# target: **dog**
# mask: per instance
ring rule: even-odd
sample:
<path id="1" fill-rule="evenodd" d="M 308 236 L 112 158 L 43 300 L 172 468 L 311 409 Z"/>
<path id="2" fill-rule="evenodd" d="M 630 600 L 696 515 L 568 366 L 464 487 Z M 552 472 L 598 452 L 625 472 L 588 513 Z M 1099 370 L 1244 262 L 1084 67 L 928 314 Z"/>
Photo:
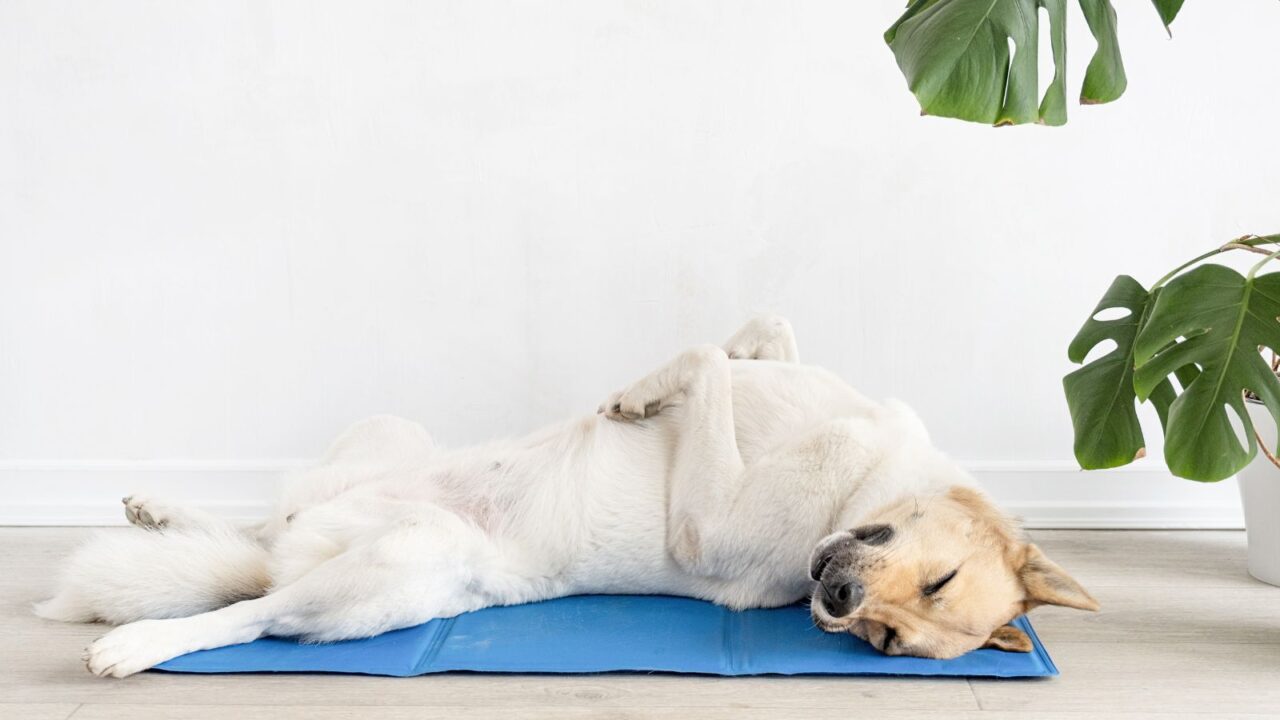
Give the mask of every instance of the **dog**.
<path id="1" fill-rule="evenodd" d="M 767 315 L 749 322 L 723 346 L 697 346 L 606 399 L 597 412 L 512 440 L 457 450 L 439 449 L 421 425 L 384 415 L 356 424 L 339 437 L 316 466 L 291 478 L 272 518 L 255 528 L 242 529 L 207 513 L 136 495 L 124 499 L 126 517 L 139 531 L 101 534 L 73 553 L 56 595 L 35 609 L 47 619 L 119 624 L 88 647 L 83 658 L 96 676 L 125 677 L 191 651 L 248 642 L 268 634 L 319 642 L 361 638 L 479 609 L 586 593 L 668 594 L 703 599 L 734 609 L 784 606 L 809 597 L 814 622 L 823 631 L 854 634 L 884 653 L 949 659 L 980 647 L 1027 652 L 1032 642 L 1009 621 L 1044 603 L 1095 611 L 1097 603 L 1082 586 L 1025 539 L 958 465 L 933 447 L 921 421 L 904 403 L 869 401 L 827 370 L 800 364 L 792 326 L 782 318 Z"/>

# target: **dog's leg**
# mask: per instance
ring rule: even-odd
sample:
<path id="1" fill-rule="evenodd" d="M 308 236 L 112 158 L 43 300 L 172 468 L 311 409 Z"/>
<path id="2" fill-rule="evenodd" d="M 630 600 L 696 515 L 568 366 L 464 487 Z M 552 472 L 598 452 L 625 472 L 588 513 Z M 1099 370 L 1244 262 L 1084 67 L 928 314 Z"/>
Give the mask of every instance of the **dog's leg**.
<path id="1" fill-rule="evenodd" d="M 713 504 L 699 506 L 691 524 L 697 528 L 697 562 L 685 566 L 693 574 L 731 581 L 720 586 L 712 599 L 734 608 L 790 602 L 798 598 L 808 584 L 809 553 L 818 541 L 832 531 L 840 508 L 856 486 L 853 479 L 863 477 L 877 460 L 875 421 L 863 418 L 835 418 L 819 425 L 807 433 L 753 461 L 739 476 L 732 493 Z M 774 595 L 760 595 L 771 590 Z"/>
<path id="2" fill-rule="evenodd" d="M 424 427 L 417 423 L 391 415 L 378 415 L 360 421 L 347 428 L 330 446 L 320 461 L 320 465 L 356 465 L 372 463 L 384 466 L 391 463 L 412 460 L 432 453 L 435 449 L 435 443 Z"/>
<path id="3" fill-rule="evenodd" d="M 89 670 L 99 676 L 125 677 L 187 652 L 247 642 L 265 635 L 293 636 L 317 642 L 361 638 L 486 606 L 538 598 L 521 595 L 529 589 L 503 571 L 495 549 L 481 531 L 441 508 L 425 505 L 318 566 L 295 581 L 263 596 L 192 617 L 139 621 L 116 628 L 91 644 L 84 655 Z"/>
<path id="4" fill-rule="evenodd" d="M 674 462 L 670 475 L 667 526 L 667 548 L 677 562 L 689 572 L 702 574 L 700 545 L 701 519 L 715 515 L 714 508 L 730 503 L 738 490 L 744 466 L 737 446 L 733 414 L 730 362 L 724 350 L 710 344 L 687 350 L 666 366 L 610 397 L 600 410 L 611 419 L 632 420 L 652 416 L 670 405 L 679 425 L 675 430 Z"/>
<path id="5" fill-rule="evenodd" d="M 168 529 L 182 530 L 221 529 L 230 525 L 230 522 L 202 510 L 157 500 L 149 495 L 137 493 L 123 498 L 125 516 L 129 523 L 141 529 L 157 531 Z"/>
<path id="6" fill-rule="evenodd" d="M 724 345 L 724 349 L 730 359 L 744 359 L 771 360 L 792 363 L 799 363 L 799 355 L 793 330 L 789 322 L 781 316 L 769 314 L 759 316 L 749 321 L 732 336 Z"/>
<path id="7" fill-rule="evenodd" d="M 714 346 L 700 346 L 684 352 L 668 365 L 610 397 L 600 411 L 619 421 L 639 420 L 669 408 L 675 445 L 668 492 L 667 549 L 684 570 L 703 577 L 737 578 L 748 565 L 770 565 L 769 558 L 781 548 L 794 547 L 805 553 L 822 536 L 841 499 L 838 488 L 848 486 L 847 477 L 864 472 L 870 434 L 865 420 L 833 420 L 745 468 L 736 441 L 730 361 L 724 351 Z M 788 568 L 804 567 L 803 555 L 782 563 Z M 786 534 L 803 533 L 804 537 L 791 537 Z"/>
<path id="8" fill-rule="evenodd" d="M 315 466 L 290 473 L 284 482 L 280 499 L 272 516 L 256 534 L 261 540 L 269 542 L 286 530 L 291 518 L 300 511 L 325 503 L 361 484 L 379 480 L 388 468 L 424 463 L 436 450 L 436 445 L 426 429 L 417 423 L 390 415 L 379 415 L 362 420 L 350 426 L 334 440 Z"/>

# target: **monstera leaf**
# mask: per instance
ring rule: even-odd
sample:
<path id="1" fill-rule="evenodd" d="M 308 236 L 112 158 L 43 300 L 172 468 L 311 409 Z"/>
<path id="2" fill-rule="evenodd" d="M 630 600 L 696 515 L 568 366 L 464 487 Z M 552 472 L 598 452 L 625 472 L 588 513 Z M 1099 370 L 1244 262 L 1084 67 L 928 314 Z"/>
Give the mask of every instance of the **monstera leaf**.
<path id="1" fill-rule="evenodd" d="M 1174 279 L 1160 291 L 1134 342 L 1134 387 L 1138 398 L 1155 397 L 1171 373 L 1189 371 L 1182 393 L 1169 406 L 1165 432 L 1165 459 L 1172 473 L 1192 480 L 1217 481 L 1233 475 L 1248 463 L 1257 450 L 1253 427 L 1244 405 L 1243 392 L 1248 389 L 1258 395 L 1280 424 L 1280 382 L 1259 352 L 1259 346 L 1280 349 L 1280 273 L 1246 277 L 1223 265 L 1203 265 Z M 1244 445 L 1238 438 L 1228 413 L 1234 413 L 1244 429 Z"/>
<path id="2" fill-rule="evenodd" d="M 1066 0 L 912 0 L 904 14 L 884 34 L 909 87 L 920 103 L 922 114 L 1003 125 L 1036 122 L 1053 126 L 1066 123 L 1065 36 Z M 1086 70 L 1080 97 L 1084 104 L 1107 103 L 1120 97 L 1127 85 L 1116 33 L 1116 14 L 1109 0 L 1077 0 L 1098 46 Z M 1037 65 L 1040 13 L 1042 7 L 1049 18 L 1049 34 L 1055 74 L 1037 107 L 1038 82 Z M 1167 28 L 1181 7 L 1183 0 L 1152 0 Z"/>
<path id="3" fill-rule="evenodd" d="M 1075 433 L 1074 450 L 1077 459 L 1083 469 L 1104 469 L 1126 464 L 1145 453 L 1145 442 L 1136 411 L 1136 398 L 1133 383 L 1133 364 L 1134 341 L 1148 308 L 1149 292 L 1133 277 L 1123 275 L 1116 278 L 1067 349 L 1071 362 L 1083 363 L 1090 351 L 1105 340 L 1115 341 L 1116 348 L 1067 375 L 1063 381 Z M 1127 309 L 1128 314 L 1116 319 L 1100 320 L 1096 316 L 1106 310 Z M 1172 401 L 1172 387 L 1163 399 Z"/>
<path id="4" fill-rule="evenodd" d="M 1080 5 L 1090 29 L 1097 43 L 1097 49 L 1087 68 L 1081 91 L 1080 102 L 1089 105 L 1106 103 L 1118 99 L 1127 87 L 1127 81 L 1120 53 L 1116 31 L 1116 14 L 1109 0 L 1080 0 Z"/>
<path id="5" fill-rule="evenodd" d="M 914 0 L 905 13 L 884 35 L 924 114 L 999 124 L 1038 122 L 1065 123 L 1065 0 Z M 1037 47 L 1039 35 L 1039 6 L 1049 10 L 1056 72 L 1045 99 L 1043 114 L 1037 105 Z M 1009 44 L 1011 39 L 1016 48 L 1011 57 Z"/>
<path id="6" fill-rule="evenodd" d="M 1102 469 L 1122 466 L 1145 454 L 1145 441 L 1136 410 L 1138 401 L 1134 387 L 1134 342 L 1159 294 L 1159 290 L 1149 292 L 1131 276 L 1117 276 L 1070 345 L 1067 352 L 1071 362 L 1082 363 L 1098 344 L 1110 340 L 1117 344 L 1114 349 L 1064 377 L 1063 382 L 1075 434 L 1074 449 L 1077 460 L 1083 469 Z M 1157 382 L 1149 397 L 1163 425 L 1167 427 L 1169 411 L 1178 393 L 1169 378 Z M 1194 380 L 1199 371 L 1192 365 L 1173 372 L 1184 388 Z M 1105 310 L 1126 309 L 1127 315 L 1109 320 L 1101 320 L 1096 317 Z"/>

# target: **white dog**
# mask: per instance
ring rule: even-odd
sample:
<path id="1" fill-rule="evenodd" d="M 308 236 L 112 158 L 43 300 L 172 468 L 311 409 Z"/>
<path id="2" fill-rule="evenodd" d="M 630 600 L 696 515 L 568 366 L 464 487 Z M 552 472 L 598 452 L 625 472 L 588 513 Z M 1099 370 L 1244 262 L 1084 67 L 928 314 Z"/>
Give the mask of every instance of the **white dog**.
<path id="1" fill-rule="evenodd" d="M 871 402 L 823 369 L 800 365 L 790 325 L 779 317 L 764 317 L 747 324 L 723 347 L 697 346 L 606 400 L 599 412 L 514 440 L 454 451 L 438 450 L 421 426 L 391 417 L 372 418 L 346 430 L 315 468 L 294 477 L 272 520 L 245 531 L 207 514 L 136 496 L 124 499 L 126 515 L 139 532 L 100 535 L 75 553 L 56 596 L 36 608 L 46 618 L 123 624 L 92 643 L 85 655 L 89 670 L 100 676 L 125 677 L 187 652 L 250 641 L 268 634 L 326 641 L 364 637 L 482 608 L 584 593 L 660 593 L 706 599 L 733 608 L 781 606 L 812 594 L 812 613 L 823 630 L 855 633 L 886 653 L 949 658 L 982 645 L 1027 651 L 1028 638 L 1006 622 L 1039 603 L 1097 608 L 1090 595 L 1018 534 L 972 485 L 966 473 L 932 447 L 922 424 L 904 404 Z"/>

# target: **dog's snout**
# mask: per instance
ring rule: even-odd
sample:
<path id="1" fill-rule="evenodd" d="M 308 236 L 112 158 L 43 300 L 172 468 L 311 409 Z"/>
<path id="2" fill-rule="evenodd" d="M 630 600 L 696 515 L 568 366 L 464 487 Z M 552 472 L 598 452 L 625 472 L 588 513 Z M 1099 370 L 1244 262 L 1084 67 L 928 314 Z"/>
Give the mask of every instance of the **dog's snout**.
<path id="1" fill-rule="evenodd" d="M 837 578 L 824 578 L 821 582 L 823 589 L 823 596 L 822 601 L 824 608 L 831 616 L 839 618 L 848 615 L 862 603 L 864 592 L 862 584 L 855 579 Z"/>
<path id="2" fill-rule="evenodd" d="M 810 566 L 810 578 L 816 581 L 820 581 L 823 573 L 834 556 L 834 550 L 827 548 L 815 553 Z"/>
<path id="3" fill-rule="evenodd" d="M 863 564 L 860 560 L 863 546 L 885 544 L 894 536 L 893 528 L 887 525 L 868 525 L 837 533 L 827 537 L 818 545 L 811 559 L 810 576 L 820 586 L 815 591 L 815 601 L 819 602 L 828 615 L 837 618 L 845 617 L 851 614 L 863 603 L 865 591 L 859 575 L 859 569 Z"/>
<path id="4" fill-rule="evenodd" d="M 850 532 L 840 532 L 831 535 L 824 539 L 813 552 L 810 563 L 810 578 L 815 581 L 820 581 L 825 570 L 839 552 L 847 548 L 856 541 Z"/>
<path id="5" fill-rule="evenodd" d="M 811 557 L 809 574 L 812 580 L 820 582 L 826 569 L 837 555 L 853 553 L 859 545 L 876 546 L 885 544 L 891 541 L 895 534 L 894 528 L 886 524 L 874 524 L 857 527 L 850 530 L 832 534 L 820 542 Z"/>

